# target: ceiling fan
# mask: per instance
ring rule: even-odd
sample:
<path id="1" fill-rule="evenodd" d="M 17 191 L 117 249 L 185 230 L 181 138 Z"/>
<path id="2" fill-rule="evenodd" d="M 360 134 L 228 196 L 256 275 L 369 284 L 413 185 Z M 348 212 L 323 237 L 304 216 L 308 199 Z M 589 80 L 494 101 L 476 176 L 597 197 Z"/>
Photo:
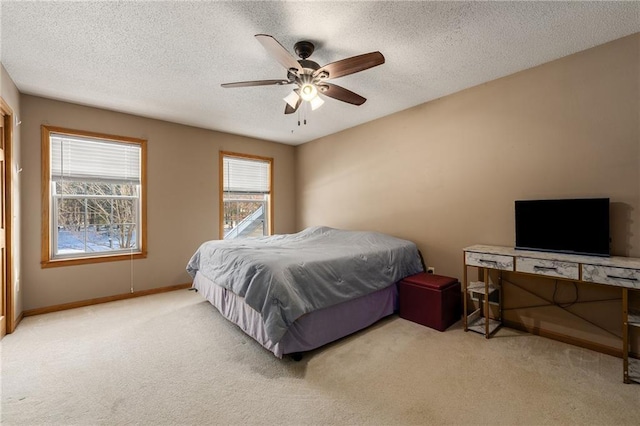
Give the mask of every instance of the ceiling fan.
<path id="1" fill-rule="evenodd" d="M 354 105 L 362 105 L 367 99 L 343 87 L 327 82 L 327 80 L 334 79 L 358 72 L 383 64 L 385 60 L 383 55 L 378 51 L 355 56 L 322 66 L 308 59 L 316 48 L 310 41 L 299 41 L 293 47 L 300 59 L 296 60 L 273 36 L 262 34 L 257 34 L 256 38 L 263 46 L 287 71 L 287 79 L 276 79 L 227 83 L 220 85 L 224 88 L 244 87 L 274 85 L 294 85 L 298 86 L 284 99 L 287 104 L 284 113 L 289 114 L 294 113 L 300 106 L 303 101 L 308 101 L 314 110 L 323 104 L 324 100 L 320 98 L 320 94 Z"/>

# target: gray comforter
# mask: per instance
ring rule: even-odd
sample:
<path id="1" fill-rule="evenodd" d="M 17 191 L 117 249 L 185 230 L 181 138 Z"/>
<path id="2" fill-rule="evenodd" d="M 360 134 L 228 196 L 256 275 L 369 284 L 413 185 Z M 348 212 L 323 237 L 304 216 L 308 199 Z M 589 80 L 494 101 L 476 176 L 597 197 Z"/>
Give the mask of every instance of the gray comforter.
<path id="1" fill-rule="evenodd" d="M 373 232 L 346 231 L 325 227 L 313 227 L 294 234 L 232 240 L 214 240 L 203 243 L 189 261 L 186 271 L 194 278 L 197 271 L 215 283 L 244 298 L 246 303 L 262 315 L 267 333 L 272 342 L 278 342 L 293 322 L 304 314 L 374 292 L 422 270 L 420 255 L 414 243 L 387 235 Z"/>

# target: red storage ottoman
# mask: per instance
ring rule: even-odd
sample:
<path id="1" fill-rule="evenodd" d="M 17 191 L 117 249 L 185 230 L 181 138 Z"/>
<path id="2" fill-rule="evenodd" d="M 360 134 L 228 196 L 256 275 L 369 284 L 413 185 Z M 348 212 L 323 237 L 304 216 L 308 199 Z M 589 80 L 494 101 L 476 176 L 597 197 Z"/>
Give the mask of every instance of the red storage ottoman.
<path id="1" fill-rule="evenodd" d="M 456 278 L 424 273 L 420 273 L 405 278 L 398 283 L 399 296 L 399 315 L 403 318 L 429 327 L 437 330 L 443 331 L 461 318 L 462 309 L 461 286 Z"/>

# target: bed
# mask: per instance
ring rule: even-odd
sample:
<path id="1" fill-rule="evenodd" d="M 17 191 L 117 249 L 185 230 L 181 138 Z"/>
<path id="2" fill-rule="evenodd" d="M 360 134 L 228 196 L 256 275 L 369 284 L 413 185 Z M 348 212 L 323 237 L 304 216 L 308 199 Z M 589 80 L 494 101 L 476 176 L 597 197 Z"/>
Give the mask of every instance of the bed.
<path id="1" fill-rule="evenodd" d="M 397 282 L 405 277 L 423 271 L 423 265 L 419 251 L 414 243 L 388 235 L 374 232 L 349 231 L 319 226 L 306 229 L 298 233 L 253 238 L 208 241 L 201 245 L 187 264 L 187 271 L 193 278 L 193 287 L 228 319 L 278 357 L 288 354 L 299 354 L 319 347 L 369 326 L 384 317 L 394 313 L 397 299 Z"/>

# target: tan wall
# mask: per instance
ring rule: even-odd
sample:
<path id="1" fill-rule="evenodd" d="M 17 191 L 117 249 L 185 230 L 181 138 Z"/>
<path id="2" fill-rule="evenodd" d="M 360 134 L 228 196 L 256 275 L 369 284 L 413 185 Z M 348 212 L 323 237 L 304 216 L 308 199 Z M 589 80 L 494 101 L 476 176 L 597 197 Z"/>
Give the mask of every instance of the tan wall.
<path id="1" fill-rule="evenodd" d="M 21 260 L 21 235 L 20 231 L 21 225 L 20 215 L 21 195 L 20 173 L 19 172 L 21 161 L 20 153 L 21 129 L 21 125 L 14 126 L 13 131 L 12 162 L 11 166 L 12 174 L 12 178 L 11 197 L 13 214 L 11 219 L 13 236 L 12 247 L 13 267 L 11 284 L 13 287 L 13 318 L 15 321 L 22 312 Z M 20 95 L 18 90 L 10 76 L 0 62 L 0 95 L 10 107 L 15 117 L 21 119 Z"/>
<path id="2" fill-rule="evenodd" d="M 514 199 L 580 197 L 610 197 L 612 202 L 613 254 L 640 257 L 640 126 L 639 115 L 640 35 L 636 34 L 577 54 L 451 95 L 337 134 L 302 145 L 297 150 L 297 228 L 322 224 L 341 228 L 377 230 L 415 241 L 436 273 L 462 278 L 462 248 L 474 244 L 514 245 Z"/>
<path id="3" fill-rule="evenodd" d="M 295 231 L 294 175 L 294 147 L 290 146 L 149 119 L 31 96 L 22 95 L 23 132 L 22 144 L 23 226 L 23 266 L 24 310 L 113 295 L 128 293 L 132 284 L 135 291 L 144 290 L 191 282 L 185 271 L 187 261 L 202 242 L 218 238 L 218 152 L 222 150 L 265 156 L 274 158 L 274 183 L 275 233 L 286 233 Z M 146 259 L 43 269 L 40 266 L 41 250 L 41 181 L 40 128 L 41 124 L 147 139 L 148 223 L 148 255 Z"/>

